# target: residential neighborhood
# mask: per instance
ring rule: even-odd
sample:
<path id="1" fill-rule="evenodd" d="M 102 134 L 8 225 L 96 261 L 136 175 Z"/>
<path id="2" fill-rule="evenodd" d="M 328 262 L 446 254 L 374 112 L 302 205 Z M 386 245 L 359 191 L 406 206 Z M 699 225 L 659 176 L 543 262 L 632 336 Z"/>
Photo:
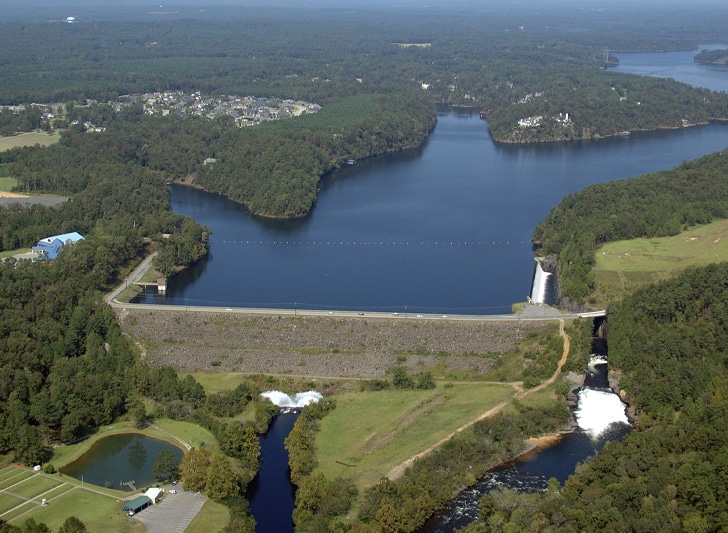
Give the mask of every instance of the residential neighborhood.
<path id="1" fill-rule="evenodd" d="M 202 95 L 199 91 L 188 95 L 181 91 L 167 91 L 123 96 L 110 103 L 116 109 L 142 101 L 145 114 L 166 116 L 172 113 L 182 116 L 202 116 L 211 119 L 226 115 L 232 117 L 238 126 L 256 125 L 262 122 L 318 112 L 322 108 L 317 104 L 297 100 L 249 96 L 240 96 L 232 95 L 211 97 Z"/>
<path id="2" fill-rule="evenodd" d="M 169 115 L 206 117 L 211 120 L 224 115 L 232 117 L 238 127 L 255 125 L 268 121 L 288 118 L 305 114 L 317 113 L 322 107 L 318 104 L 297 100 L 266 97 L 228 95 L 222 96 L 206 96 L 198 92 L 186 94 L 182 91 L 164 91 L 120 96 L 107 104 L 118 110 L 142 102 L 144 114 L 163 116 Z M 0 112 L 18 113 L 29 108 L 40 110 L 43 123 L 54 125 L 55 120 L 63 117 L 65 113 L 65 105 L 56 103 L 52 104 L 33 103 L 26 105 L 0 106 Z M 83 127 L 85 132 L 92 133 L 104 132 L 105 128 L 96 126 L 90 122 L 84 122 Z M 77 125 L 79 121 L 73 121 L 70 125 Z M 91 105 L 98 102 L 90 102 L 86 105 Z"/>

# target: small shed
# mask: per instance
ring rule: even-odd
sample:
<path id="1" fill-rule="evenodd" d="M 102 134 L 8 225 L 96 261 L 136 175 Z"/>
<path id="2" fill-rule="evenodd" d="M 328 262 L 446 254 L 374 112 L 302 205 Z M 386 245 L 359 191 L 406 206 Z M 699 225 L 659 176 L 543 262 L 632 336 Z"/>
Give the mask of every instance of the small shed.
<path id="1" fill-rule="evenodd" d="M 143 510 L 152 505 L 152 502 L 148 496 L 144 495 L 133 499 L 126 502 L 122 508 L 122 511 L 131 514 L 129 515 L 135 514 Z"/>

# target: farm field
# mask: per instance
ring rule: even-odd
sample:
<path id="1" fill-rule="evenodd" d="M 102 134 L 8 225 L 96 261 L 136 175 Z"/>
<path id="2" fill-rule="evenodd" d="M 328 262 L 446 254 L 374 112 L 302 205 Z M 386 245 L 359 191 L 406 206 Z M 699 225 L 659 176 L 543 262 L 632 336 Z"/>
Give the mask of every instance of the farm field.
<path id="1" fill-rule="evenodd" d="M 672 277 L 681 271 L 692 266 L 700 266 L 728 260 L 728 220 L 719 220 L 709 224 L 692 228 L 675 236 L 662 238 L 638 239 L 609 243 L 601 247 L 596 253 L 595 279 L 599 298 L 603 303 L 620 299 L 640 287 Z"/>

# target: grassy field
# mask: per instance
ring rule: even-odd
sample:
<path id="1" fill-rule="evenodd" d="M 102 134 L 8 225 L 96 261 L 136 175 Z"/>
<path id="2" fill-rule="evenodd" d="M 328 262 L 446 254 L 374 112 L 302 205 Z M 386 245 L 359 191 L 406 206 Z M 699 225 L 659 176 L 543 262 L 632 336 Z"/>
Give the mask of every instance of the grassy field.
<path id="1" fill-rule="evenodd" d="M 185 530 L 185 533 L 209 533 L 219 531 L 230 521 L 230 514 L 228 508 L 223 505 L 208 499 L 198 514 L 188 526 Z"/>
<path id="2" fill-rule="evenodd" d="M 18 254 L 31 252 L 31 248 L 22 248 L 24 249 L 19 249 L 0 252 L 0 259 L 5 259 L 3 258 L 11 257 Z"/>
<path id="3" fill-rule="evenodd" d="M 11 465 L 0 470 L 0 485 L 4 490 L 0 494 L 0 519 L 15 525 L 19 525 L 29 518 L 47 524 L 52 531 L 57 531 L 69 516 L 75 516 L 84 522 L 88 531 L 102 531 L 107 530 L 123 533 L 141 533 L 146 529 L 120 512 L 123 498 L 126 494 L 116 491 L 103 491 L 87 484 L 83 487 L 79 481 L 57 474 L 36 473 L 25 467 Z M 42 505 L 42 499 L 47 499 L 47 505 Z"/>
<path id="4" fill-rule="evenodd" d="M 212 449 L 217 449 L 218 443 L 215 437 L 207 430 L 195 424 L 167 419 L 155 420 L 155 425 L 187 443 L 193 447 L 198 448 L 202 446 Z M 180 445 L 173 439 L 166 438 L 165 440 Z"/>
<path id="5" fill-rule="evenodd" d="M 0 177 L 0 191 L 10 192 L 17 185 L 18 181 L 14 178 L 4 177 Z"/>
<path id="6" fill-rule="evenodd" d="M 374 484 L 391 470 L 416 454 L 436 443 L 460 427 L 476 418 L 500 402 L 512 396 L 515 391 L 510 385 L 475 383 L 439 383 L 434 390 L 391 391 L 346 393 L 336 398 L 337 408 L 321 420 L 321 429 L 316 438 L 318 468 L 327 478 L 348 477 L 361 488 Z"/>
<path id="7" fill-rule="evenodd" d="M 0 151 L 6 151 L 17 147 L 32 146 L 37 144 L 41 146 L 47 146 L 55 143 L 60 140 L 60 133 L 56 132 L 49 134 L 45 132 L 34 132 L 30 133 L 25 133 L 17 135 L 4 137 L 0 137 Z"/>
<path id="8" fill-rule="evenodd" d="M 637 239 L 610 243 L 600 248 L 596 256 L 595 277 L 599 303 L 605 303 L 619 299 L 643 286 L 672 277 L 687 267 L 704 265 L 728 260 L 728 220 L 719 220 L 708 225 L 695 227 L 676 236 L 650 239 Z"/>

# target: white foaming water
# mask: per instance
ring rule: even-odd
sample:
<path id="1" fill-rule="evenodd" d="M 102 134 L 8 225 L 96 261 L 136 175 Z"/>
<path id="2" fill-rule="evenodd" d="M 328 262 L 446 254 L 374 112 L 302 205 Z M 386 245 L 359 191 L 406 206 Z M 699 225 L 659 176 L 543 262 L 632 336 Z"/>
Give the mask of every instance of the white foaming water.
<path id="1" fill-rule="evenodd" d="M 270 400 L 274 405 L 285 408 L 302 408 L 311 403 L 316 403 L 323 398 L 322 394 L 316 391 L 310 391 L 294 394 L 292 397 L 280 391 L 268 391 L 261 393 L 261 396 Z"/>
<path id="2" fill-rule="evenodd" d="M 531 299 L 533 303 L 545 303 L 547 280 L 552 274 L 543 270 L 540 261 L 537 261 L 534 276 L 531 294 Z"/>
<path id="3" fill-rule="evenodd" d="M 610 391 L 605 391 L 586 388 L 582 388 L 579 394 L 578 406 L 574 412 L 578 426 L 592 438 L 595 439 L 613 423 L 620 423 L 629 424 L 626 412 L 626 407 L 617 394 Z"/>

